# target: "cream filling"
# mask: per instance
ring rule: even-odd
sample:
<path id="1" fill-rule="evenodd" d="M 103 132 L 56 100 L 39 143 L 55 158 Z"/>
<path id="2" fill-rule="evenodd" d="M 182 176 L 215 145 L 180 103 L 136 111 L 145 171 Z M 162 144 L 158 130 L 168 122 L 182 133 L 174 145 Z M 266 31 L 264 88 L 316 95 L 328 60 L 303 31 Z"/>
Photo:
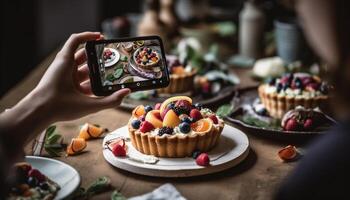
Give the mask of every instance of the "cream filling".
<path id="1" fill-rule="evenodd" d="M 279 96 L 283 96 L 305 98 L 311 98 L 324 95 L 319 91 L 309 91 L 298 89 L 293 89 L 289 88 L 285 90 L 282 89 L 278 94 Z M 267 84 L 266 83 L 265 92 L 268 94 L 277 93 L 277 89 L 276 86 L 271 86 Z"/>

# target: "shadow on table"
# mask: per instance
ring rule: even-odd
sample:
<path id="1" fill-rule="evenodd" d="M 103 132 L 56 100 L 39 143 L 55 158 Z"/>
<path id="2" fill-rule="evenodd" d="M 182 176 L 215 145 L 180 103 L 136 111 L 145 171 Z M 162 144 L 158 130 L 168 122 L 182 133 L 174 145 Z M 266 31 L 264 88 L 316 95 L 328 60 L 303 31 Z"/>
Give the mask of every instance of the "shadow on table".
<path id="1" fill-rule="evenodd" d="M 233 167 L 220 172 L 217 172 L 212 174 L 190 177 L 174 177 L 170 178 L 154 177 L 135 174 L 127 171 L 110 166 L 112 168 L 116 171 L 128 177 L 132 177 L 133 178 L 142 180 L 162 183 L 166 182 L 179 183 L 191 181 L 192 182 L 200 182 L 204 180 L 207 182 L 213 181 L 217 181 L 218 179 L 222 179 L 235 176 L 243 173 L 253 167 L 257 160 L 257 155 L 254 150 L 250 147 L 249 153 L 245 159 L 239 164 Z"/>

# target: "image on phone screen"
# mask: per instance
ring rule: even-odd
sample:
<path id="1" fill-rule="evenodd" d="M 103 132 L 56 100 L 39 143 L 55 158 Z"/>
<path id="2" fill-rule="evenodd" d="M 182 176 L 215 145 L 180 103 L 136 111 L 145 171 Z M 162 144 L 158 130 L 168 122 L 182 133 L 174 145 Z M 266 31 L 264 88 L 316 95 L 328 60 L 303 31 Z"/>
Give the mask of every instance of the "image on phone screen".
<path id="1" fill-rule="evenodd" d="M 102 86 L 110 86 L 119 84 L 123 84 L 146 81 L 157 79 L 161 79 L 167 75 L 165 60 L 163 57 L 161 50 L 160 41 L 156 39 L 150 39 L 146 40 L 143 40 L 96 44 L 95 46 L 96 54 L 100 72 L 100 78 Z"/>

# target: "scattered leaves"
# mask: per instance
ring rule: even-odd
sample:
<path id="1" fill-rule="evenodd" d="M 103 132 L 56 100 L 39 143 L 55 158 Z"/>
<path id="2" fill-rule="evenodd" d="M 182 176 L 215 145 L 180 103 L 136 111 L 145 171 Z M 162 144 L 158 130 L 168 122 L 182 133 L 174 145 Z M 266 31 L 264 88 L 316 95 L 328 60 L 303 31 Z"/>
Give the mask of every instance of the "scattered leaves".
<path id="1" fill-rule="evenodd" d="M 234 108 L 235 107 L 230 104 L 225 104 L 221 106 L 217 109 L 216 114 L 220 117 L 222 118 L 226 117 L 231 114 Z"/>
<path id="2" fill-rule="evenodd" d="M 115 69 L 115 70 L 113 75 L 115 79 L 119 79 L 121 77 L 123 73 L 123 69 L 122 68 L 119 68 Z"/>
<path id="3" fill-rule="evenodd" d="M 65 150 L 64 149 L 66 145 L 64 144 L 63 143 L 63 139 L 62 135 L 58 134 L 56 130 L 56 126 L 54 124 L 46 129 L 46 136 L 44 144 L 44 148 L 47 153 L 51 156 L 53 157 L 57 157 L 61 156 L 61 152 Z"/>
<path id="4" fill-rule="evenodd" d="M 111 200 L 125 200 L 128 199 L 121 194 L 121 193 L 116 190 L 112 193 L 111 198 Z"/>

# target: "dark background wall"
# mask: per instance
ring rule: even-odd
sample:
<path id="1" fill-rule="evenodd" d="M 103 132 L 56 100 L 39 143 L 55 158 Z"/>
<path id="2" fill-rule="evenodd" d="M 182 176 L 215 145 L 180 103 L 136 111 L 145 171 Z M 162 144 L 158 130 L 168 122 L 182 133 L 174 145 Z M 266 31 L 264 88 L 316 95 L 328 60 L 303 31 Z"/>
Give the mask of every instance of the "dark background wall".
<path id="1" fill-rule="evenodd" d="M 23 1 L 9 0 L 1 0 L 1 34 L 0 77 L 0 97 L 4 95 L 9 89 L 13 87 L 25 77 L 44 58 L 51 52 L 59 47 L 67 38 L 71 33 L 84 31 L 88 30 L 93 31 L 101 31 L 100 24 L 104 19 L 128 13 L 141 13 L 143 0 L 130 0 L 126 1 L 112 0 L 27 0 Z M 226 8 L 232 8 L 232 11 L 237 11 L 243 0 L 232 1 L 220 0 L 211 0 L 211 5 L 220 6 Z"/>

